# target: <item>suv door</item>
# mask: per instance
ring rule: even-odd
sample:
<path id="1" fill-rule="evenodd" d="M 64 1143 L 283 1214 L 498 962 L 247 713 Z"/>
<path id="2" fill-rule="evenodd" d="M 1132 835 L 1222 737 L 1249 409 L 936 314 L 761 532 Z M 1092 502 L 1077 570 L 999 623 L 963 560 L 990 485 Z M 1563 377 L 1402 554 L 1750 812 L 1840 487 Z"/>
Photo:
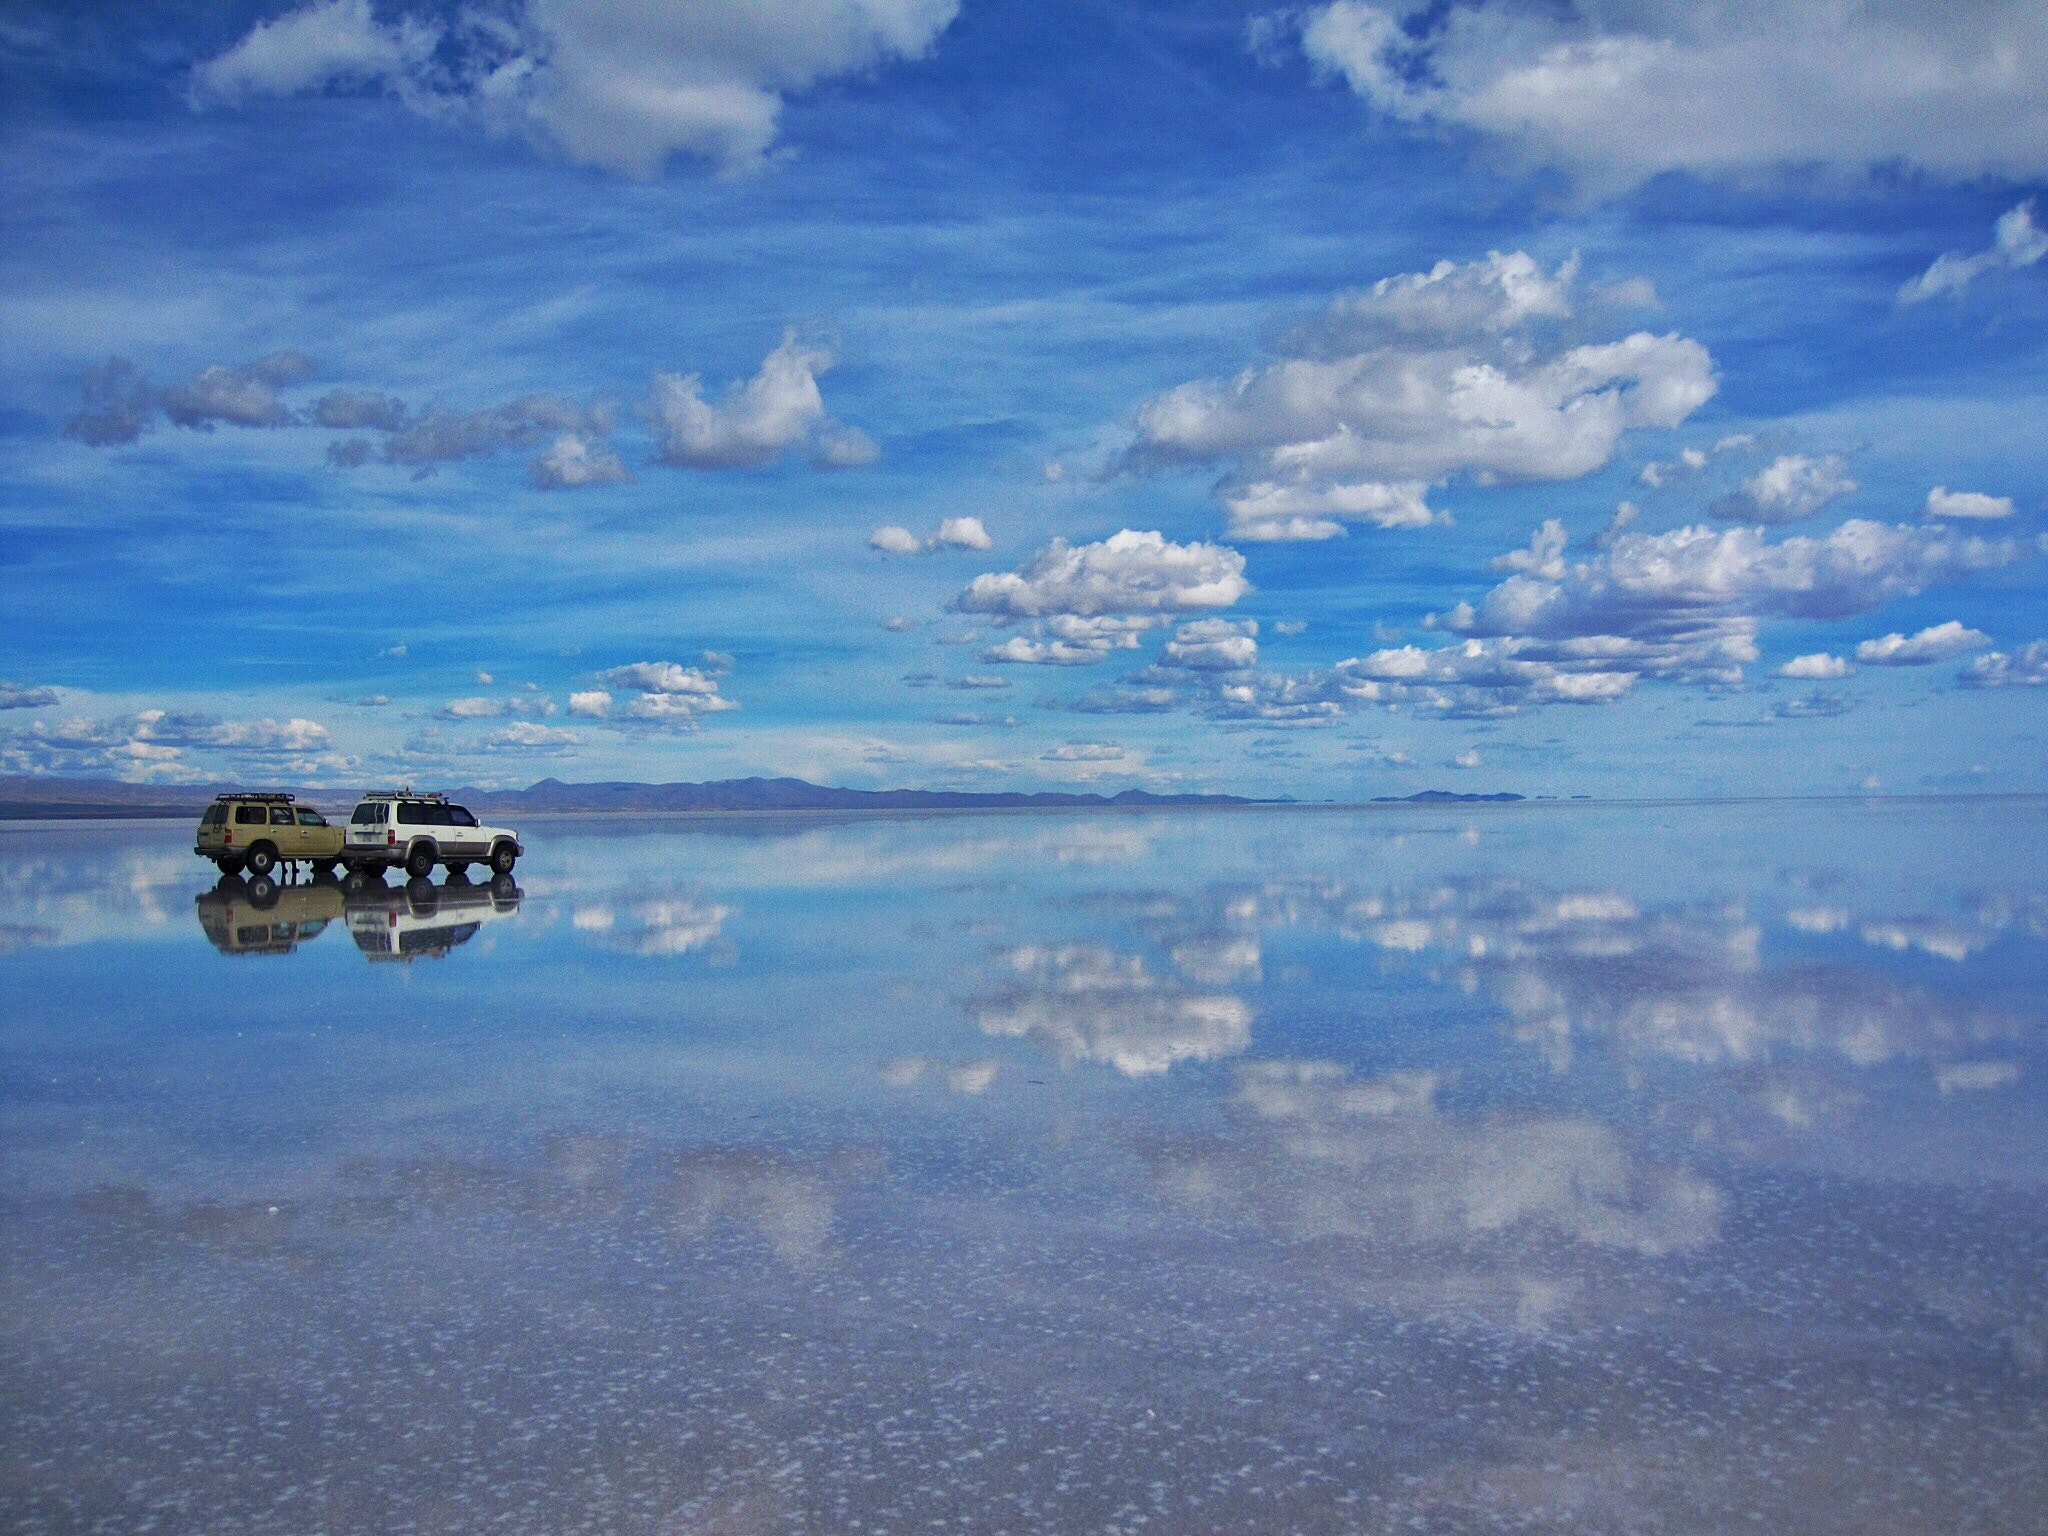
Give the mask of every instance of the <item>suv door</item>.
<path id="1" fill-rule="evenodd" d="M 287 804 L 274 804 L 269 808 L 270 838 L 277 848 L 281 859 L 301 859 L 306 857 L 306 840 L 299 828 L 293 808 Z"/>
<path id="2" fill-rule="evenodd" d="M 484 835 L 473 814 L 463 807 L 450 805 L 444 808 L 450 827 L 448 835 L 451 845 L 470 857 L 481 859 L 487 855 L 488 848 L 483 839 Z"/>

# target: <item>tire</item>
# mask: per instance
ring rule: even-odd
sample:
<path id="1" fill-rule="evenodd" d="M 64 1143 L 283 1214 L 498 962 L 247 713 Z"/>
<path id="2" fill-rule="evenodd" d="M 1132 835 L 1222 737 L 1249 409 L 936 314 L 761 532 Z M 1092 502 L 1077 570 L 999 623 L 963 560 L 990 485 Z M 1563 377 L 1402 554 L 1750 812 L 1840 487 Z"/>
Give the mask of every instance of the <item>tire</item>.
<path id="1" fill-rule="evenodd" d="M 275 905 L 278 899 L 278 886 L 274 881 L 266 877 L 260 876 L 248 883 L 248 900 L 253 907 L 259 910 L 267 910 Z"/>
<path id="2" fill-rule="evenodd" d="M 415 845 L 408 851 L 404 866 L 408 875 L 414 878 L 425 878 L 430 874 L 437 861 L 437 852 L 431 843 L 422 842 Z"/>
<path id="3" fill-rule="evenodd" d="M 467 861 L 451 861 L 447 867 L 447 877 L 450 881 L 465 880 L 470 866 Z"/>
<path id="4" fill-rule="evenodd" d="M 253 876 L 267 876 L 279 861 L 275 847 L 267 842 L 260 842 L 251 846 L 247 853 L 246 867 Z"/>
<path id="5" fill-rule="evenodd" d="M 214 861 L 224 878 L 233 878 L 238 876 L 243 868 L 240 858 L 222 857 Z"/>
<path id="6" fill-rule="evenodd" d="M 355 894 L 381 884 L 380 876 L 357 867 L 351 869 L 342 882 L 342 887 L 345 894 Z"/>
<path id="7" fill-rule="evenodd" d="M 512 875 L 508 873 L 501 873 L 494 876 L 490 884 L 490 889 L 494 902 L 503 905 L 515 905 L 521 893 Z"/>
<path id="8" fill-rule="evenodd" d="M 489 860 L 490 867 L 496 875 L 509 875 L 513 869 L 517 858 L 517 853 L 513 844 L 501 841 L 492 848 Z"/>

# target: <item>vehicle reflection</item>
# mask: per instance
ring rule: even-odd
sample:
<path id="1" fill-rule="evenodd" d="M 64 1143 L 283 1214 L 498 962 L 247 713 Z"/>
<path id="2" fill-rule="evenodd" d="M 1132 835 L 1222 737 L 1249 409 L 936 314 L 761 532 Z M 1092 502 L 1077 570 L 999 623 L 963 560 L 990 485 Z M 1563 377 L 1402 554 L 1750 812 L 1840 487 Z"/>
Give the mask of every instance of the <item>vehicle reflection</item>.
<path id="1" fill-rule="evenodd" d="M 371 962 L 402 962 L 441 957 L 473 938 L 485 923 L 514 916 L 520 908 L 524 893 L 509 874 L 483 884 L 455 878 L 440 884 L 420 878 L 397 886 L 356 876 L 344 882 L 323 878 L 296 885 L 228 877 L 194 899 L 202 930 L 218 952 L 229 955 L 287 955 L 320 936 L 332 923 L 342 922 L 361 953 Z"/>

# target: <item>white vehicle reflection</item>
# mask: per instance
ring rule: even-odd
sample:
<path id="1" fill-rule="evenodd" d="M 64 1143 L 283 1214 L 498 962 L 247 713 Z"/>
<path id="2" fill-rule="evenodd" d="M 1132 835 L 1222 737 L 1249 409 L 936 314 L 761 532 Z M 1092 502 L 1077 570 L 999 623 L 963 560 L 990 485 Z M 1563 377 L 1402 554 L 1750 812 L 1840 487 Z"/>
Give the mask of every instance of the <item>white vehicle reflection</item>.
<path id="1" fill-rule="evenodd" d="M 356 875 L 346 883 L 345 919 L 349 933 L 365 957 L 374 962 L 409 962 L 424 958 L 439 958 L 474 937 L 484 923 L 517 915 L 524 894 L 509 873 L 482 885 L 457 878 L 438 885 L 419 878 L 394 887 Z"/>

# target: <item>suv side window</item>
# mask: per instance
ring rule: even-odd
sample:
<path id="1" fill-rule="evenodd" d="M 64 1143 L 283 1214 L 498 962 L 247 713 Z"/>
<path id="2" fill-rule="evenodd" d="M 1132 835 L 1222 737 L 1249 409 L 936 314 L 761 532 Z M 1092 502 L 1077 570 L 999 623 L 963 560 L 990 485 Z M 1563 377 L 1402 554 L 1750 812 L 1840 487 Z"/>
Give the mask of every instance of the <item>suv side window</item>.
<path id="1" fill-rule="evenodd" d="M 299 808 L 296 812 L 297 823 L 302 826 L 315 827 L 323 827 L 327 825 L 322 816 L 317 811 L 306 808 Z"/>
<path id="2" fill-rule="evenodd" d="M 474 816 L 465 808 L 458 806 L 449 806 L 447 810 L 449 824 L 456 826 L 475 828 L 478 824 Z"/>
<path id="3" fill-rule="evenodd" d="M 268 823 L 268 813 L 263 805 L 240 804 L 235 807 L 235 821 L 237 825 L 264 825 Z"/>
<path id="4" fill-rule="evenodd" d="M 416 802 L 400 802 L 398 809 L 397 820 L 403 825 L 432 825 L 432 807 Z"/>
<path id="5" fill-rule="evenodd" d="M 288 806 L 272 806 L 269 817 L 271 823 L 275 825 L 290 826 L 294 824 L 294 816 L 292 808 Z"/>

